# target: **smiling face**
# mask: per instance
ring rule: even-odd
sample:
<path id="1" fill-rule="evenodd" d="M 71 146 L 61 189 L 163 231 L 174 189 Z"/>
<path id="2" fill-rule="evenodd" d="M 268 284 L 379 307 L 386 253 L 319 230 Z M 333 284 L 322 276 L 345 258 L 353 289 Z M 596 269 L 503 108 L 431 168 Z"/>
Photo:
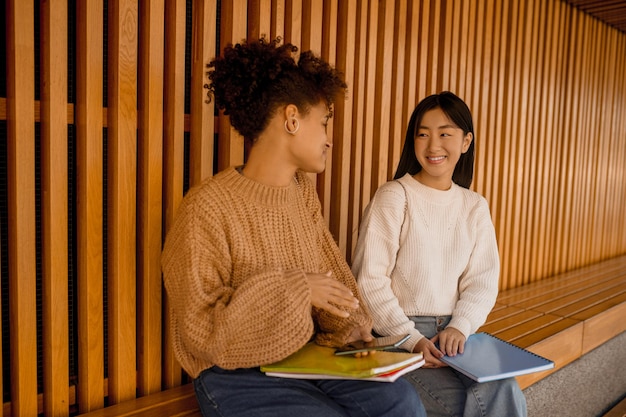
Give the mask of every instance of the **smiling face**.
<path id="1" fill-rule="evenodd" d="M 421 121 L 416 127 L 414 142 L 415 155 L 422 168 L 414 177 L 423 184 L 435 189 L 446 190 L 450 188 L 455 167 L 462 153 L 467 151 L 473 138 L 471 133 L 464 134 L 463 130 L 453 123 L 439 107 L 425 112 Z"/>
<path id="2" fill-rule="evenodd" d="M 325 103 L 322 102 L 312 107 L 307 114 L 298 113 L 297 117 L 300 127 L 294 136 L 289 138 L 289 148 L 290 158 L 293 164 L 298 168 L 306 172 L 316 173 L 320 173 L 324 171 L 326 167 L 327 152 L 329 151 L 332 145 L 332 141 L 327 134 L 327 126 L 332 115 Z"/>

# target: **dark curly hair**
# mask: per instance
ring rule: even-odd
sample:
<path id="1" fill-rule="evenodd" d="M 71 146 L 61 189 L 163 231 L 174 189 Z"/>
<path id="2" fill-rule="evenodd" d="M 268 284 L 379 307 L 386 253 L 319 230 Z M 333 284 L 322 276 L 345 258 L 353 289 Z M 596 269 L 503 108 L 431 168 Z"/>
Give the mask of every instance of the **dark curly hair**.
<path id="1" fill-rule="evenodd" d="M 323 101 L 331 109 L 336 97 L 345 94 L 347 86 L 340 73 L 310 51 L 302 52 L 297 62 L 293 59 L 298 48 L 290 43 L 279 45 L 281 38 L 269 42 L 263 37 L 257 41 L 243 41 L 235 45 L 230 44 L 225 47 L 222 55 L 209 62 L 207 75 L 210 81 L 205 87 L 215 99 L 216 106 L 230 116 L 231 125 L 248 141 L 253 142 L 267 126 L 270 119 L 280 107 L 293 103 L 304 115 L 314 106 Z"/>

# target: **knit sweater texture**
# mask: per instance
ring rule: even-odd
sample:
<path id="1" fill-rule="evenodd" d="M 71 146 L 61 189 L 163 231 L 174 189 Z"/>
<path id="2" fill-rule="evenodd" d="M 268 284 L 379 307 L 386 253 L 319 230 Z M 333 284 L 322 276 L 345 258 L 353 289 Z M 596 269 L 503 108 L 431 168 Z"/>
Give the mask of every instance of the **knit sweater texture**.
<path id="1" fill-rule="evenodd" d="M 283 359 L 314 338 L 317 343 L 329 346 L 343 345 L 356 325 L 371 325 L 371 320 L 363 304 L 346 319 L 312 307 L 310 290 L 304 273 L 324 273 L 331 271 L 333 277 L 346 285 L 358 298 L 358 291 L 354 277 L 331 235 L 322 216 L 320 203 L 314 186 L 305 173 L 297 172 L 293 183 L 286 187 L 271 187 L 246 178 L 234 168 L 229 168 L 189 191 L 183 200 L 167 236 L 161 259 L 165 287 L 168 295 L 172 345 L 176 357 L 184 369 L 193 377 L 213 365 L 226 369 L 257 367 Z"/>
<path id="2" fill-rule="evenodd" d="M 423 336 L 414 327 L 411 316 L 452 316 L 449 326 L 459 330 L 467 337 L 483 325 L 497 298 L 500 263 L 494 228 L 486 200 L 477 193 L 454 184 L 449 190 L 443 191 L 425 186 L 408 174 L 398 180 L 389 182 L 380 187 L 364 212 L 352 267 L 363 297 L 373 317 L 375 331 L 382 335 L 411 334 L 411 338 L 401 346 L 410 352 Z"/>

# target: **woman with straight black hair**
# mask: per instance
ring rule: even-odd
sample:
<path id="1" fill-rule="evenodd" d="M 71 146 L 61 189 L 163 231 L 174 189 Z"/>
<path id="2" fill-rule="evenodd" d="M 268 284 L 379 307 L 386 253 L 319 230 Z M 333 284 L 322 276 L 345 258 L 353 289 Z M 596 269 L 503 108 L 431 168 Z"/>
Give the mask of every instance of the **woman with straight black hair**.
<path id="1" fill-rule="evenodd" d="M 440 359 L 445 355 L 453 356 L 463 352 L 465 342 L 485 321 L 496 300 L 500 267 L 496 237 L 487 202 L 483 197 L 469 189 L 473 175 L 475 134 L 470 110 L 464 101 L 450 91 L 428 96 L 418 104 L 409 120 L 404 147 L 394 179 L 379 188 L 364 213 L 352 268 L 364 301 L 372 314 L 374 331 L 382 336 L 408 334 L 412 336 L 400 347 L 410 352 L 423 352 L 426 362 L 423 367 L 405 376 L 416 388 L 429 416 L 526 416 L 526 400 L 514 378 L 484 383 L 477 383 L 444 364 Z"/>

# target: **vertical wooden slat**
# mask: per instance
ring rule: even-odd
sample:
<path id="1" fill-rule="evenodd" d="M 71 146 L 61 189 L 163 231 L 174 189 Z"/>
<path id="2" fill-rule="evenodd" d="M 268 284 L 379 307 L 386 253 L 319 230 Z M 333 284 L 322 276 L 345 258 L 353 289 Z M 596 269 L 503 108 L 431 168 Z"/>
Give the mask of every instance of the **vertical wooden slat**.
<path id="1" fill-rule="evenodd" d="M 190 181 L 191 186 L 198 184 L 203 180 L 213 175 L 214 170 L 213 163 L 213 147 L 215 127 L 214 114 L 215 102 L 207 100 L 206 91 L 203 87 L 206 82 L 206 65 L 216 54 L 215 48 L 217 5 L 216 0 L 194 0 L 192 9 L 193 21 L 192 29 L 191 64 L 191 129 L 189 149 Z"/>
<path id="2" fill-rule="evenodd" d="M 319 55 L 333 66 L 336 66 L 336 58 L 338 6 L 337 0 L 322 1 L 318 0 L 306 0 L 303 4 L 303 45 L 309 44 L 309 49 Z M 317 188 L 325 220 L 328 226 L 330 222 L 330 214 L 333 201 L 331 197 L 334 188 L 339 186 L 334 170 L 336 165 L 334 161 L 334 150 L 327 154 L 326 168 L 323 172 L 316 176 Z M 334 124 L 341 123 L 335 116 L 331 120 L 327 128 L 327 135 L 334 142 L 336 138 Z M 339 230 L 331 230 L 336 240 L 342 239 L 337 235 L 345 234 L 340 231 L 345 229 L 345 219 L 340 217 L 338 221 Z M 341 247 L 345 252 L 345 237 Z M 322 31 L 316 30 L 315 27 L 321 27 Z M 341 97 L 336 101 L 342 101 Z M 308 14 L 310 18 L 306 19 Z"/>
<path id="3" fill-rule="evenodd" d="M 505 2 L 493 1 L 495 7 L 493 28 L 485 28 L 493 35 L 493 59 L 491 67 L 492 76 L 489 88 L 489 104 L 487 128 L 480 133 L 480 140 L 488 143 L 489 153 L 487 167 L 483 174 L 489 182 L 489 186 L 485 192 L 485 197 L 489 203 L 494 224 L 499 225 L 497 220 L 500 216 L 500 177 L 497 173 L 504 142 L 508 139 L 501 134 L 504 121 L 501 114 L 504 94 L 505 73 L 504 69 L 506 57 L 506 34 L 508 30 L 507 22 L 504 18 L 509 13 Z M 497 237 L 501 239 L 501 233 Z M 502 242 L 498 240 L 500 247 Z M 476 144 L 476 149 L 480 149 Z"/>
<path id="4" fill-rule="evenodd" d="M 247 38 L 247 5 L 246 0 L 235 0 L 227 2 L 221 2 L 221 8 L 220 35 L 220 50 L 223 50 L 226 45 L 231 43 L 235 44 Z M 244 159 L 244 146 L 243 137 L 230 125 L 229 118 L 220 111 L 219 123 L 218 152 L 218 165 L 217 170 L 220 171 L 230 166 L 242 164 Z"/>
<path id="5" fill-rule="evenodd" d="M 67 2 L 53 0 L 41 2 L 41 72 L 42 76 L 41 95 L 41 162 L 42 196 L 43 318 L 42 330 L 43 340 L 44 412 L 46 416 L 69 416 L 69 351 L 68 302 L 68 178 L 67 77 L 66 67 L 57 63 L 67 63 L 67 26 L 59 23 L 66 22 L 68 17 Z"/>
<path id="6" fill-rule="evenodd" d="M 479 69 L 474 78 L 473 97 L 473 106 L 472 110 L 476 140 L 474 144 L 475 150 L 475 167 L 472 188 L 485 197 L 490 204 L 492 196 L 489 191 L 493 178 L 489 177 L 491 171 L 490 166 L 493 162 L 494 142 L 493 130 L 489 126 L 489 120 L 492 103 L 492 93 L 489 88 L 491 82 L 498 78 L 492 73 L 494 58 L 498 53 L 497 48 L 499 44 L 497 38 L 499 32 L 494 30 L 494 14 L 496 10 L 496 6 L 492 0 L 485 2 L 480 2 L 478 10 L 480 18 L 476 25 L 481 28 L 477 33 L 476 47 L 480 52 L 480 58 L 476 64 Z"/>
<path id="7" fill-rule="evenodd" d="M 574 208 L 573 226 L 574 236 L 573 246 L 570 257 L 573 262 L 576 262 L 584 256 L 583 252 L 586 245 L 582 236 L 587 236 L 588 213 L 586 211 L 587 199 L 583 197 L 584 193 L 590 196 L 590 189 L 587 180 L 589 169 L 587 164 L 581 165 L 582 160 L 593 160 L 593 155 L 589 155 L 589 142 L 586 135 L 590 110 L 587 101 L 587 96 L 590 90 L 586 88 L 588 77 L 590 62 L 588 58 L 589 48 L 589 40 L 586 36 L 581 38 L 579 51 L 579 55 L 581 62 L 577 86 L 578 102 L 577 118 L 578 120 L 578 136 L 585 139 L 578 142 L 576 159 L 577 163 L 577 168 L 575 172 L 576 181 L 579 185 L 574 191 L 574 199 L 575 203 Z M 590 22 L 581 13 L 581 28 L 589 29 Z"/>
<path id="8" fill-rule="evenodd" d="M 194 0 L 192 8 L 193 18 L 192 22 L 191 85 L 190 89 L 191 115 L 190 150 L 190 185 L 197 185 L 203 180 L 213 175 L 214 123 L 214 101 L 207 100 L 206 91 L 203 87 L 206 82 L 206 65 L 216 54 L 215 48 L 216 36 L 216 23 L 217 4 L 216 0 Z"/>
<path id="9" fill-rule="evenodd" d="M 420 32 L 418 37 L 419 41 L 419 45 L 418 49 L 419 53 L 418 61 L 419 63 L 417 75 L 417 84 L 416 82 L 417 91 L 416 95 L 418 101 L 422 100 L 431 91 L 427 86 L 427 75 L 429 71 L 429 67 L 428 52 L 430 48 L 429 41 L 429 34 L 431 22 L 430 15 L 430 1 L 422 1 L 420 9 Z"/>
<path id="10" fill-rule="evenodd" d="M 269 40 L 274 38 L 272 31 L 272 0 L 248 0 L 248 40 L 258 39 L 262 36 L 264 36 Z M 214 15 L 212 23 L 216 22 Z"/>
<path id="11" fill-rule="evenodd" d="M 78 378 L 77 395 L 80 413 L 100 408 L 104 405 L 104 348 L 103 295 L 103 125 L 102 105 L 103 101 L 103 0 L 92 1 L 82 0 L 77 2 L 77 45 L 76 58 L 77 62 L 76 77 L 76 197 L 77 238 L 78 314 Z"/>
<path id="12" fill-rule="evenodd" d="M 37 379 L 36 290 L 35 215 L 35 188 L 34 175 L 35 171 L 34 86 L 34 11 L 32 2 L 20 2 L 9 0 L 6 4 L 7 40 L 7 151 L 8 204 L 9 284 L 11 382 L 12 414 L 17 415 L 37 415 Z"/>
<path id="13" fill-rule="evenodd" d="M 374 118 L 377 106 L 375 102 L 376 98 L 376 69 L 378 22 L 378 2 L 364 2 L 363 6 L 368 10 L 363 24 L 366 24 L 366 36 L 365 40 L 366 44 L 365 61 L 363 64 L 366 68 L 366 78 L 363 98 L 365 101 L 364 114 L 371 116 L 363 118 L 363 143 L 362 156 L 363 172 L 361 182 L 361 204 L 364 209 L 377 189 L 372 188 L 372 184 L 376 182 L 377 173 L 374 168 L 374 156 L 379 156 L 374 153 L 376 135 L 374 123 Z"/>
<path id="14" fill-rule="evenodd" d="M 521 183 L 522 199 L 520 217 L 521 221 L 520 234 L 520 249 L 519 253 L 523 259 L 531 259 L 531 245 L 536 245 L 536 237 L 532 237 L 533 216 L 532 212 L 534 205 L 536 189 L 535 184 L 537 157 L 537 135 L 530 133 L 536 130 L 535 119 L 537 106 L 534 101 L 536 96 L 532 91 L 537 79 L 537 66 L 543 63 L 543 56 L 541 47 L 538 43 L 537 12 L 537 2 L 528 0 L 525 4 L 526 12 L 526 20 L 524 29 L 525 35 L 522 60 L 524 64 L 524 73 L 522 85 L 522 96 L 521 103 L 519 137 L 528 138 L 522 142 L 524 146 L 522 160 L 523 169 L 520 178 Z M 527 282 L 529 275 L 530 262 L 520 262 L 517 269 L 516 276 L 521 277 Z"/>
<path id="15" fill-rule="evenodd" d="M 392 95 L 392 65 L 388 64 L 393 61 L 394 41 L 394 21 L 395 3 L 390 1 L 380 3 L 378 13 L 378 29 L 383 32 L 377 36 L 376 57 L 376 75 L 377 81 L 375 85 L 375 104 L 373 152 L 372 159 L 373 163 L 372 168 L 376 171 L 372 178 L 372 191 L 376 190 L 389 179 L 388 174 L 388 160 L 390 136 L 390 114 Z"/>
<path id="16" fill-rule="evenodd" d="M 285 0 L 284 30 L 285 42 L 288 42 L 298 46 L 302 44 L 302 22 L 303 0 Z"/>
<path id="17" fill-rule="evenodd" d="M 542 36 L 545 40 L 545 47 L 541 54 L 543 62 L 537 65 L 542 75 L 541 82 L 536 83 L 537 109 L 533 115 L 536 120 L 538 133 L 538 146 L 537 155 L 543 155 L 541 162 L 537 169 L 537 186 L 539 190 L 536 196 L 536 205 L 533 234 L 537 238 L 532 246 L 532 258 L 534 262 L 530 265 L 529 276 L 529 282 L 535 281 L 541 274 L 545 264 L 544 255 L 549 244 L 549 233 L 547 207 L 552 195 L 550 188 L 550 180 L 554 175 L 554 160 L 551 146 L 555 142 L 549 139 L 551 130 L 547 127 L 552 122 L 553 108 L 551 100 L 553 96 L 551 89 L 554 84 L 549 82 L 555 70 L 555 49 L 551 47 L 556 39 L 555 35 L 554 14 L 554 8 L 552 3 L 545 3 L 541 12 L 545 19 L 541 23 Z M 540 39 L 540 44 L 544 43 Z"/>
<path id="18" fill-rule="evenodd" d="M 330 229 L 338 243 L 340 249 L 347 254 L 349 260 L 351 256 L 350 240 L 351 223 L 355 219 L 349 219 L 349 199 L 341 198 L 345 191 L 350 189 L 350 164 L 345 162 L 350 160 L 352 148 L 351 136 L 353 121 L 350 113 L 354 105 L 355 73 L 355 65 L 356 55 L 353 47 L 356 42 L 356 30 L 357 0 L 339 1 L 337 11 L 337 35 L 336 66 L 338 70 L 345 74 L 345 80 L 349 90 L 346 100 L 338 100 L 335 106 L 333 129 L 334 136 L 333 147 L 333 175 L 335 179 L 334 185 L 331 189 L 330 199 L 332 203 L 328 213 Z"/>
<path id="19" fill-rule="evenodd" d="M 137 94 L 138 0 L 111 0 L 108 4 L 109 17 L 108 38 L 108 183 L 108 231 L 107 248 L 108 300 L 108 396 L 110 405 L 134 398 L 136 393 L 136 282 L 136 208 L 137 148 Z"/>
<path id="20" fill-rule="evenodd" d="M 183 197 L 184 151 L 184 104 L 185 34 L 186 4 L 185 0 L 166 1 L 165 8 L 165 56 L 164 97 L 163 101 L 164 109 L 164 136 L 163 155 L 164 159 L 163 188 L 164 221 L 166 233 L 173 221 L 177 209 Z M 171 331 L 169 320 L 165 320 L 163 327 L 163 384 L 166 388 L 180 385 L 182 379 L 181 368 L 174 356 L 171 343 Z M 168 299 L 164 295 L 164 317 L 167 317 Z"/>
<path id="21" fill-rule="evenodd" d="M 462 3 L 464 7 L 462 15 L 466 17 L 462 19 L 462 28 L 463 37 L 467 39 L 462 41 L 463 57 L 461 61 L 461 81 L 458 95 L 465 100 L 468 106 L 472 106 L 473 73 L 474 51 L 475 46 L 474 41 L 477 31 L 481 29 L 476 27 L 476 12 L 477 2 L 471 1 L 466 1 Z"/>
<path id="22" fill-rule="evenodd" d="M 405 69 L 404 70 L 406 75 L 404 86 L 403 106 L 402 113 L 403 113 L 404 127 L 401 136 L 401 146 L 403 146 L 407 126 L 411 115 L 419 99 L 416 95 L 416 87 L 417 81 L 416 77 L 418 66 L 418 60 L 419 48 L 418 35 L 420 32 L 420 15 L 419 17 L 420 8 L 418 2 L 409 2 L 406 15 L 407 20 L 406 24 L 405 63 L 404 61 Z M 395 175 L 395 168 L 393 173 Z"/>
<path id="23" fill-rule="evenodd" d="M 78 296 L 79 376 L 77 393 L 80 411 L 85 412 L 102 407 L 104 403 L 103 288 L 103 177 L 102 109 L 103 87 L 103 16 L 103 2 L 77 2 L 77 89 L 76 118 L 77 222 L 78 260 Z"/>
<path id="24" fill-rule="evenodd" d="M 552 81 L 555 88 L 554 102 L 555 100 L 555 120 L 553 123 L 553 131 L 563 132 L 563 137 L 567 137 L 564 126 L 565 112 L 565 96 L 566 86 L 560 81 L 566 77 L 567 65 L 567 60 L 560 57 L 557 61 L 556 78 Z M 554 243 L 560 242 L 559 230 L 562 218 L 561 213 L 562 207 L 561 188 L 560 184 L 564 161 L 564 157 L 556 158 L 554 170 L 554 178 L 552 184 L 553 201 L 551 213 L 551 217 L 553 220 L 550 231 Z M 555 8 L 556 22 L 558 22 L 558 39 L 556 47 L 558 54 L 567 47 L 569 40 L 569 22 L 565 7 L 560 3 L 556 3 Z M 553 244 L 549 249 L 549 260 L 552 265 L 551 272 L 556 273 L 561 270 L 560 256 L 561 252 L 560 248 L 561 244 Z M 560 151 L 561 143 L 555 140 L 551 147 L 555 154 L 562 155 Z"/>
<path id="25" fill-rule="evenodd" d="M 163 152 L 163 134 L 164 32 L 165 0 L 142 0 L 140 4 L 139 77 L 138 147 L 137 172 L 138 177 L 137 208 L 138 215 L 137 258 L 138 340 L 137 344 L 138 370 L 137 386 L 139 396 L 147 395 L 159 391 L 161 387 L 162 331 L 162 291 L 160 259 L 162 232 Z"/>
<path id="26" fill-rule="evenodd" d="M 510 270 L 510 256 L 512 252 L 510 248 L 510 228 L 513 224 L 511 220 L 511 201 L 513 196 L 509 194 L 513 186 L 511 169 L 514 169 L 512 149 L 515 145 L 512 140 L 505 140 L 501 156 L 501 162 L 499 167 L 501 180 L 499 206 L 499 211 L 496 217 L 499 246 L 502 260 L 501 273 L 501 280 L 504 280 L 503 286 L 508 287 L 513 280 Z M 497 132 L 500 136 L 507 139 L 513 137 L 510 124 L 513 119 L 512 101 L 515 96 L 513 90 L 515 69 L 515 46 L 517 30 L 517 21 L 506 16 L 509 21 L 505 48 L 510 52 L 506 56 L 506 60 L 502 61 L 505 76 L 501 85 L 503 98 L 500 102 L 501 117 L 503 121 L 501 125 L 502 130 Z M 517 5 L 512 3 L 509 12 L 517 13 Z"/>
<path id="27" fill-rule="evenodd" d="M 459 28 L 459 39 L 460 37 L 459 52 L 458 65 L 455 71 L 456 73 L 455 78 L 457 79 L 456 84 L 457 86 L 455 92 L 460 97 L 465 98 L 466 93 L 465 92 L 467 81 L 467 73 L 468 53 L 469 55 L 468 47 L 470 40 L 469 33 L 470 27 L 474 23 L 468 18 L 470 11 L 470 1 L 463 1 L 458 4 L 457 2 L 457 7 L 461 7 L 461 16 L 463 16 L 460 21 Z"/>
<path id="28" fill-rule="evenodd" d="M 393 34 L 392 47 L 393 55 L 392 60 L 393 64 L 392 81 L 390 88 L 391 95 L 390 100 L 389 117 L 390 121 L 389 130 L 389 142 L 387 155 L 386 180 L 393 178 L 400 157 L 404 136 L 405 127 L 408 121 L 404 119 L 403 114 L 404 105 L 403 101 L 405 84 L 410 74 L 405 73 L 405 67 L 407 48 L 406 42 L 407 20 L 407 6 L 405 2 L 398 2 L 397 7 L 393 15 L 394 20 L 393 25 L 395 29 Z"/>
<path id="29" fill-rule="evenodd" d="M 366 86 L 367 81 L 365 68 L 367 44 L 367 6 L 365 1 L 357 0 L 355 15 L 355 66 L 353 86 L 351 90 L 353 119 L 352 128 L 352 153 L 350 159 L 351 168 L 350 177 L 349 199 L 352 205 L 351 215 L 352 221 L 352 226 L 349 232 L 351 245 L 348 250 L 352 253 L 357 242 L 359 222 L 364 205 L 368 200 L 364 198 L 362 185 L 364 180 L 365 171 L 363 167 L 364 139 L 364 110 L 366 102 Z"/>
<path id="30" fill-rule="evenodd" d="M 270 26 L 271 39 L 279 37 L 284 38 L 285 28 L 284 30 L 285 12 L 285 0 L 271 0 L 271 28 Z"/>
<path id="31" fill-rule="evenodd" d="M 587 141 L 594 150 L 595 169 L 588 172 L 588 182 L 590 186 L 590 191 L 594 198 L 585 199 L 587 206 L 588 232 L 591 238 L 586 243 L 585 253 L 587 258 L 595 261 L 602 258 L 598 251 L 602 246 L 603 217 L 601 215 L 603 208 L 607 203 L 607 196 L 598 182 L 598 178 L 607 178 L 608 158 L 607 150 L 609 146 L 608 138 L 610 133 L 604 134 L 606 125 L 598 124 L 603 114 L 610 114 L 611 109 L 605 100 L 607 76 L 604 72 L 606 65 L 602 65 L 602 57 L 606 55 L 606 49 L 602 46 L 607 44 L 606 33 L 599 21 L 593 20 L 593 28 L 597 35 L 590 40 L 590 50 L 589 57 L 591 65 L 590 77 L 596 88 L 591 88 L 592 102 L 599 104 L 590 108 L 590 118 L 586 136 L 591 140 Z M 597 142 L 590 139 L 599 134 Z"/>
<path id="32" fill-rule="evenodd" d="M 447 78 L 447 82 L 442 87 L 443 90 L 448 90 L 460 94 L 458 84 L 460 75 L 458 69 L 461 56 L 460 46 L 462 33 L 460 29 L 454 31 L 450 31 L 450 50 L 452 51 L 449 62 L 450 70 Z M 451 10 L 451 14 L 450 27 L 461 28 L 462 2 L 451 2 L 445 6 Z M 488 28 L 485 28 L 488 34 Z"/>
<path id="33" fill-rule="evenodd" d="M 608 176 L 612 185 L 607 191 L 612 197 L 613 202 L 608 212 L 605 212 L 606 220 L 605 226 L 606 234 L 611 236 L 605 246 L 606 250 L 602 252 L 605 257 L 607 253 L 617 256 L 623 248 L 626 241 L 626 222 L 622 221 L 626 218 L 626 205 L 624 201 L 626 197 L 626 181 L 621 180 L 624 176 L 623 169 L 626 158 L 626 141 L 621 136 L 612 134 L 611 157 L 611 165 Z M 612 55 L 617 57 L 615 67 L 609 66 L 611 85 L 608 90 L 612 93 L 610 99 L 613 106 L 613 111 L 611 115 L 610 132 L 626 132 L 626 106 L 618 91 L 626 91 L 626 78 L 619 75 L 626 73 L 626 37 L 620 36 L 614 31 L 611 35 L 612 41 L 611 55 L 615 50 L 619 53 Z"/>
<path id="34" fill-rule="evenodd" d="M 497 83 L 499 78 L 498 65 L 500 55 L 501 25 L 501 1 L 489 0 L 485 7 L 486 14 L 485 23 L 485 44 L 484 63 L 486 76 L 483 80 L 480 93 L 482 98 L 480 112 L 475 118 L 476 122 L 475 130 L 477 135 L 475 146 L 475 151 L 481 153 L 483 162 L 482 166 L 483 174 L 483 180 L 482 187 L 476 187 L 479 193 L 483 194 L 489 203 L 493 217 L 496 197 L 494 190 L 494 185 L 498 180 L 494 175 L 497 156 L 503 139 L 496 134 L 496 115 Z"/>
<path id="35" fill-rule="evenodd" d="M 297 20 L 301 22 L 300 27 L 301 28 L 300 41 L 295 45 L 299 45 L 302 51 L 311 50 L 317 55 L 321 55 L 322 51 L 322 41 L 323 29 L 331 29 L 323 25 L 324 17 L 324 0 L 302 0 L 299 4 L 300 11 L 296 9 L 292 10 L 292 20 Z M 293 13 L 298 13 L 294 17 Z"/>

